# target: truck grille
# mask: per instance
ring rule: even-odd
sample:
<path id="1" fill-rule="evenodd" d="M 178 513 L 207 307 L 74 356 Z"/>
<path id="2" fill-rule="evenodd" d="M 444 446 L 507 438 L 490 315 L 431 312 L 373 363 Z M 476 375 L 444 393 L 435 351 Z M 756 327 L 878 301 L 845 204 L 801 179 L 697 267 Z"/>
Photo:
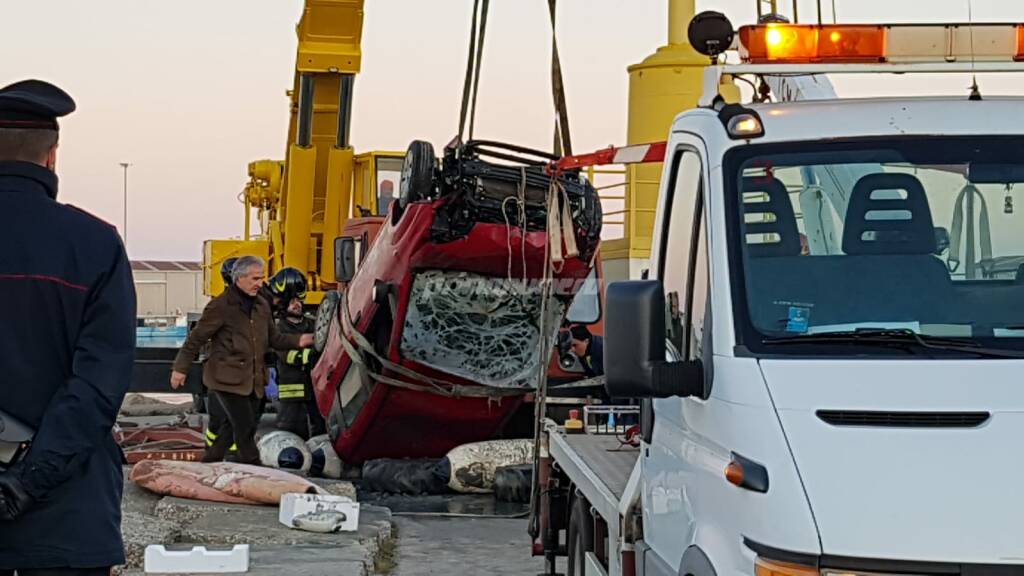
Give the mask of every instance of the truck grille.
<path id="1" fill-rule="evenodd" d="M 971 428 L 979 426 L 988 420 L 991 415 L 987 412 L 905 412 L 817 410 L 816 414 L 820 419 L 829 424 L 836 426 L 883 427 L 914 428 Z"/>

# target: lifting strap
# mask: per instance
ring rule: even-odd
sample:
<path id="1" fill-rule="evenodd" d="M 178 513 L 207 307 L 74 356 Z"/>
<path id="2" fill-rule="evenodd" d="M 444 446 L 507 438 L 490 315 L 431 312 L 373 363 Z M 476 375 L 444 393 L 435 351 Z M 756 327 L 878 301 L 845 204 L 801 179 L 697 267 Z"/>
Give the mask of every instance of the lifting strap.
<path id="1" fill-rule="evenodd" d="M 468 140 L 472 140 L 475 126 L 475 117 L 479 80 L 489 6 L 490 0 L 474 0 L 466 73 L 464 81 L 459 126 L 458 139 L 460 143 L 466 141 L 464 137 L 467 118 L 469 122 Z"/>
<path id="2" fill-rule="evenodd" d="M 549 247 L 548 257 L 558 272 L 566 259 L 578 257 L 579 253 L 569 199 L 564 186 L 553 176 L 548 196 L 547 216 L 548 214 L 547 232 Z M 565 248 L 563 253 L 563 241 Z"/>
<path id="3" fill-rule="evenodd" d="M 552 37 L 552 50 L 551 71 L 552 89 L 556 115 L 555 119 L 554 154 L 558 156 L 565 156 L 572 155 L 572 146 L 570 134 L 568 113 L 561 66 L 557 43 L 556 24 L 556 14 L 557 0 L 548 0 Z"/>
<path id="4" fill-rule="evenodd" d="M 475 131 L 475 118 L 483 51 L 485 40 L 490 0 L 474 0 L 466 72 L 464 80 L 459 124 L 458 141 L 463 142 L 473 139 Z M 562 71 L 557 43 L 556 22 L 557 0 L 548 0 L 552 43 L 551 78 L 555 115 L 554 153 L 559 156 L 572 154 L 572 145 L 568 112 Z M 465 133 L 468 120 L 468 135 Z"/>

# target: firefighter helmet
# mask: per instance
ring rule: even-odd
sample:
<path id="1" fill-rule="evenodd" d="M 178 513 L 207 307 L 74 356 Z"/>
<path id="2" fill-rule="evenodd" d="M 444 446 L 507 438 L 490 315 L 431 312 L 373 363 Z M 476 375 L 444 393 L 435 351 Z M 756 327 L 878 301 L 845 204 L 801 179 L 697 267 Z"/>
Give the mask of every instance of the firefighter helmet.
<path id="1" fill-rule="evenodd" d="M 224 260 L 221 267 L 220 273 L 226 287 L 231 286 L 233 282 L 232 272 L 235 264 L 238 259 L 237 257 L 231 257 Z"/>
<path id="2" fill-rule="evenodd" d="M 307 288 L 307 282 L 305 277 L 298 269 L 291 267 L 280 269 L 268 282 L 270 292 L 275 298 L 279 298 L 282 309 L 287 307 L 288 303 L 295 298 L 301 300 L 305 299 Z"/>

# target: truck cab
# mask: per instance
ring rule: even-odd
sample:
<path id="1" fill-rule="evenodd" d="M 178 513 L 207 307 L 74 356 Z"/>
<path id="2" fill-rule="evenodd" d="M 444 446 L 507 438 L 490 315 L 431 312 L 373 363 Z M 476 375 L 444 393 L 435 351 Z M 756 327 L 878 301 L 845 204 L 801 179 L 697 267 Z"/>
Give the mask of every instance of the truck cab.
<path id="1" fill-rule="evenodd" d="M 590 490 L 586 464 L 558 430 L 549 431 L 556 468 L 569 471 L 571 512 L 602 529 L 571 529 L 568 548 L 574 573 L 789 576 L 911 574 L 1024 574 L 1018 523 L 1024 512 L 1012 456 L 1024 435 L 1024 389 L 1018 384 L 1024 365 L 1024 221 L 1013 190 L 1024 182 L 1024 99 L 964 96 L 726 104 L 716 88 L 727 75 L 770 67 L 709 67 L 703 105 L 676 117 L 667 144 L 649 278 L 610 285 L 607 291 L 605 357 L 610 396 L 643 398 L 642 438 L 632 474 L 608 507 Z M 822 70 L 791 65 L 781 73 Z"/>
<path id="2" fill-rule="evenodd" d="M 914 562 L 995 564 L 1013 558 L 1021 546 L 1014 529 L 1024 506 L 1004 497 L 1014 493 L 1014 475 L 993 471 L 1024 433 L 1024 391 L 1016 384 L 1024 363 L 1023 277 L 987 273 L 996 263 L 1024 256 L 1022 222 L 1002 210 L 1024 168 L 1024 125 L 1009 120 L 1024 103 L 1018 99 L 972 102 L 962 99 L 790 103 L 749 107 L 763 123 L 763 138 L 732 140 L 713 110 L 696 110 L 682 115 L 673 126 L 650 280 L 609 294 L 608 362 L 644 328 L 632 322 L 616 326 L 621 296 L 635 300 L 635 312 L 647 311 L 643 289 L 654 285 L 686 305 L 675 319 L 683 328 L 663 385 L 654 403 L 650 442 L 640 454 L 645 538 L 650 553 L 671 566 L 709 563 L 716 573 L 746 573 L 757 563 L 801 561 L 846 570 L 871 566 L 873 572 L 933 574 Z M 940 247 L 946 229 L 957 241 Z"/>

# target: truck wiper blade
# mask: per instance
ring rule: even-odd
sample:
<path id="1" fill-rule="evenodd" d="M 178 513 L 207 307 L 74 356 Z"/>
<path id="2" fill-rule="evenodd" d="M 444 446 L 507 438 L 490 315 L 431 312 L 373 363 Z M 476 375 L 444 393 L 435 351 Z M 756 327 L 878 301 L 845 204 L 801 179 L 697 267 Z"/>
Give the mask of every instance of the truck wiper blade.
<path id="1" fill-rule="evenodd" d="M 895 347 L 917 346 L 928 349 L 970 353 L 986 357 L 1009 358 L 1024 358 L 1024 351 L 983 347 L 978 343 L 968 340 L 922 335 L 910 329 L 860 329 L 853 331 L 845 331 L 825 332 L 768 338 L 761 340 L 764 345 L 805 344 L 820 343 L 824 344 L 839 343 L 849 343 L 861 345 Z"/>
<path id="2" fill-rule="evenodd" d="M 864 328 L 850 331 L 834 331 L 798 334 L 764 339 L 765 344 L 775 343 L 802 342 L 812 343 L 816 341 L 833 342 L 872 341 L 902 343 L 910 342 L 925 345 L 951 345 L 973 347 L 980 347 L 977 343 L 967 340 L 922 335 L 910 329 L 879 329 Z"/>

